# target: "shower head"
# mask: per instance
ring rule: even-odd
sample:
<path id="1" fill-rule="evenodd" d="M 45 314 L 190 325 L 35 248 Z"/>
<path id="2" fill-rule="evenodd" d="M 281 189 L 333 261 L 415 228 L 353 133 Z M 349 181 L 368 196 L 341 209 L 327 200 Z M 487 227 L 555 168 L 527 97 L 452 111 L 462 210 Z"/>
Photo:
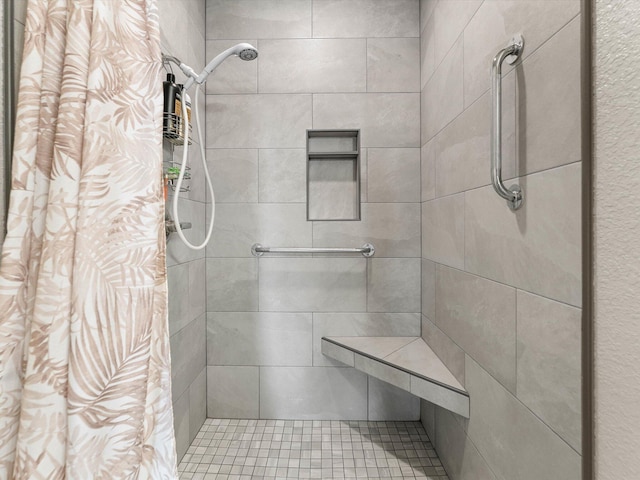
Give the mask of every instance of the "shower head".
<path id="1" fill-rule="evenodd" d="M 189 67 L 183 69 L 181 63 L 180 67 L 190 78 L 185 84 L 185 88 L 187 89 L 194 83 L 203 84 L 208 76 L 210 74 L 225 60 L 232 55 L 239 56 L 242 60 L 249 61 L 256 59 L 258 55 L 257 49 L 248 43 L 240 43 L 232 47 L 231 47 L 217 55 L 213 60 L 211 60 L 199 75 L 195 74 Z"/>
<path id="2" fill-rule="evenodd" d="M 258 55 L 258 53 L 256 49 L 250 46 L 248 47 L 250 48 L 245 48 L 239 52 L 238 56 L 243 60 L 248 61 L 250 61 L 256 59 Z"/>

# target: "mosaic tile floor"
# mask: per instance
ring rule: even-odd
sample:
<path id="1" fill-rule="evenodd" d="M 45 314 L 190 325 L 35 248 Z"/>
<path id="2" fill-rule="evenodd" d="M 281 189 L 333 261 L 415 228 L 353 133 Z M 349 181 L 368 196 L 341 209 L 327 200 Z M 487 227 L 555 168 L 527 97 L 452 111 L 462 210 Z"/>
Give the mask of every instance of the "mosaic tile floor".
<path id="1" fill-rule="evenodd" d="M 207 419 L 179 465 L 180 479 L 206 480 L 217 479 L 332 479 L 364 478 L 381 479 L 415 478 L 437 480 L 449 480 L 420 422 L 315 421 L 250 420 Z"/>

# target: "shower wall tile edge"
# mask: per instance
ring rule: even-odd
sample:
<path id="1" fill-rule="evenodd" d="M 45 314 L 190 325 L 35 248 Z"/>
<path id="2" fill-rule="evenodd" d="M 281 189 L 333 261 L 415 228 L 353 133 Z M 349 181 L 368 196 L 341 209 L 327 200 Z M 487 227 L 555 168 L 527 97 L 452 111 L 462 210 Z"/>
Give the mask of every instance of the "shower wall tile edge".
<path id="1" fill-rule="evenodd" d="M 167 240 L 169 323 L 172 363 L 172 378 L 174 425 L 178 458 L 182 458 L 206 418 L 206 266 L 204 251 L 191 251 L 174 235 Z M 197 69 L 205 63 L 205 0 L 195 0 L 188 2 L 176 2 L 169 0 L 158 0 L 162 52 L 175 56 Z M 179 215 L 182 222 L 192 222 L 193 228 L 185 232 L 187 238 L 196 241 L 204 237 L 206 205 L 204 191 L 204 179 L 199 162 L 198 144 L 202 141 L 196 137 L 189 153 L 192 169 L 191 192 L 181 194 Z M 171 147 L 166 141 L 163 149 L 165 162 L 171 159 L 172 151 L 175 160 L 181 160 L 182 147 Z M 204 94 L 200 104 L 201 119 L 206 119 Z M 182 73 L 174 68 L 178 83 L 182 83 Z M 172 193 L 166 207 L 170 209 Z"/>

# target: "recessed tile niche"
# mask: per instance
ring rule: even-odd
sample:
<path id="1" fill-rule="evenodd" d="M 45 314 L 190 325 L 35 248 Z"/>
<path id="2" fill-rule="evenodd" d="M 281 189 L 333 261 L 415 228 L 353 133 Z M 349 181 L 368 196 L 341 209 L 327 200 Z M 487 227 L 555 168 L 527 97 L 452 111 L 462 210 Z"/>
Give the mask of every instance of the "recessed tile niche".
<path id="1" fill-rule="evenodd" d="M 307 130 L 307 219 L 315 221 L 360 220 L 360 130 Z"/>

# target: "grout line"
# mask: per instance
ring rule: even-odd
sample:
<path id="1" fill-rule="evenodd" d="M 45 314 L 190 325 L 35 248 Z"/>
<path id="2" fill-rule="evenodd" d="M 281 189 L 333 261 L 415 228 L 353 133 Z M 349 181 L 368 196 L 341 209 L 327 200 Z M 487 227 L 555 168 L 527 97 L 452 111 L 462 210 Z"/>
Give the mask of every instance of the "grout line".
<path id="1" fill-rule="evenodd" d="M 515 328 L 514 341 L 515 364 L 514 379 L 515 379 L 514 394 L 517 398 L 518 394 L 518 292 L 517 288 L 514 292 L 514 308 L 515 306 L 514 317 Z"/>
<path id="2" fill-rule="evenodd" d="M 458 271 L 459 272 L 465 274 L 484 280 L 506 287 L 516 290 L 519 290 L 532 295 L 540 297 L 553 302 L 577 309 L 582 309 L 582 307 L 571 304 L 564 301 L 552 298 L 539 293 L 538 293 L 500 281 L 469 271 L 464 270 L 457 267 L 442 263 L 436 259 L 426 258 L 426 259 L 443 267 Z"/>
<path id="3" fill-rule="evenodd" d="M 368 77 L 369 57 L 369 38 L 365 38 L 365 53 L 364 57 L 365 63 L 365 92 L 369 93 Z"/>

